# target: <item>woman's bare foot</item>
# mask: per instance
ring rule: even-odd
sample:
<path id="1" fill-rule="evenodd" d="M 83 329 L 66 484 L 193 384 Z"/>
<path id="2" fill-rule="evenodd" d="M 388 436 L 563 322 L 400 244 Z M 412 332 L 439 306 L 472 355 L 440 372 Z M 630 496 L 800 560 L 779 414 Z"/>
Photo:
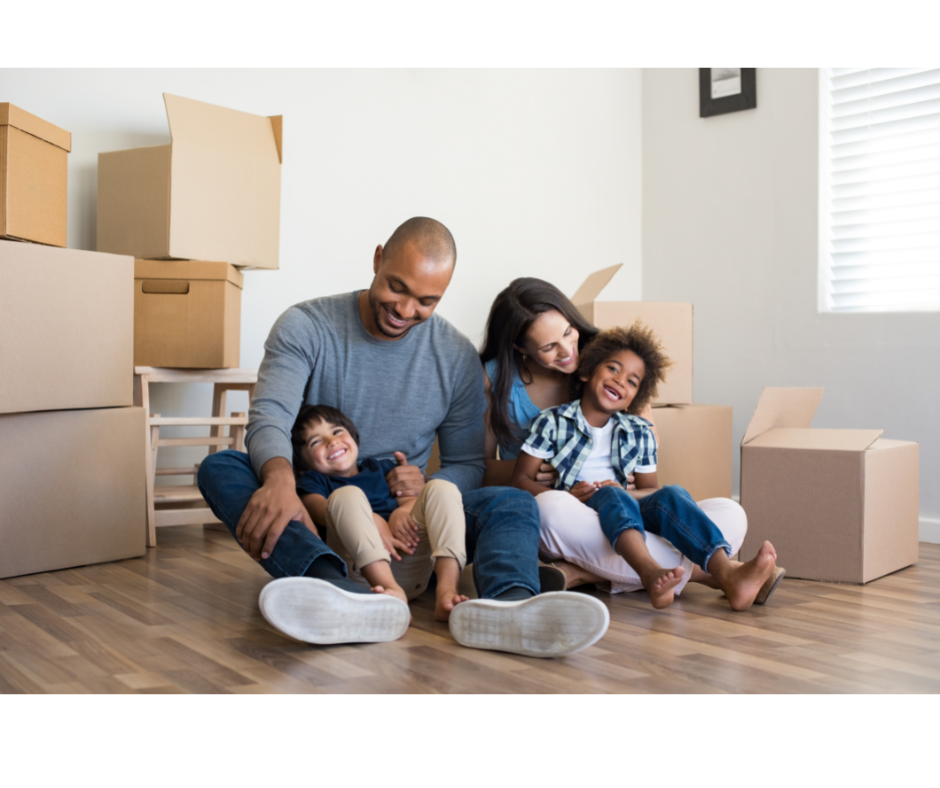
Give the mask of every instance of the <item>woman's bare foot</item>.
<path id="1" fill-rule="evenodd" d="M 584 584 L 603 582 L 602 578 L 575 564 L 562 560 L 553 561 L 551 565 L 558 569 L 565 575 L 566 583 L 566 591 Z"/>
<path id="2" fill-rule="evenodd" d="M 393 596 L 400 599 L 408 605 L 408 599 L 403 589 L 397 585 L 387 587 L 380 585 L 376 585 L 371 588 L 373 593 L 379 593 Z"/>
<path id="3" fill-rule="evenodd" d="M 726 576 L 721 579 L 721 588 L 725 593 L 733 610 L 740 611 L 750 608 L 762 586 L 774 571 L 776 558 L 775 550 L 770 542 L 765 541 L 756 556 L 748 562 L 731 567 Z"/>
<path id="4" fill-rule="evenodd" d="M 657 568 L 641 578 L 644 587 L 650 595 L 653 609 L 664 609 L 674 602 L 674 587 L 679 584 L 685 572 L 683 567 L 679 566 L 672 569 Z"/>
<path id="5" fill-rule="evenodd" d="M 451 613 L 456 605 L 462 602 L 468 601 L 468 597 L 458 593 L 456 588 L 442 588 L 439 584 L 436 590 L 435 621 L 447 622 Z"/>

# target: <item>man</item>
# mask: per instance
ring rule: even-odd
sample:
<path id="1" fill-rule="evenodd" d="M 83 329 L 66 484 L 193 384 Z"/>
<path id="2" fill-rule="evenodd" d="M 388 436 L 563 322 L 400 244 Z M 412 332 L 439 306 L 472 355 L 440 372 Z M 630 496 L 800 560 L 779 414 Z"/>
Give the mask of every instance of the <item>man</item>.
<path id="1" fill-rule="evenodd" d="M 481 363 L 470 341 L 434 312 L 449 284 L 456 264 L 456 249 L 450 231 L 436 220 L 418 217 L 404 222 L 374 254 L 374 278 L 369 290 L 311 300 L 291 307 L 277 320 L 268 338 L 251 409 L 247 436 L 248 455 L 229 451 L 210 455 L 199 468 L 199 486 L 210 506 L 249 554 L 277 579 L 263 589 L 259 603 L 267 620 L 286 633 L 310 643 L 375 642 L 399 638 L 408 626 L 407 606 L 398 599 L 374 592 L 348 579 L 344 562 L 319 538 L 295 488 L 290 431 L 302 403 L 327 404 L 344 412 L 358 427 L 361 437 L 360 458 L 398 458 L 401 464 L 386 477 L 393 495 L 418 496 L 425 482 L 423 472 L 437 434 L 442 468 L 435 476 L 455 483 L 463 494 L 468 555 L 480 598 L 458 604 L 450 615 L 450 632 L 462 645 L 544 657 L 574 653 L 594 643 L 605 633 L 609 619 L 606 607 L 591 596 L 562 592 L 539 595 L 537 506 L 532 495 L 510 488 L 479 488 L 485 468 L 483 419 L 486 406 Z"/>

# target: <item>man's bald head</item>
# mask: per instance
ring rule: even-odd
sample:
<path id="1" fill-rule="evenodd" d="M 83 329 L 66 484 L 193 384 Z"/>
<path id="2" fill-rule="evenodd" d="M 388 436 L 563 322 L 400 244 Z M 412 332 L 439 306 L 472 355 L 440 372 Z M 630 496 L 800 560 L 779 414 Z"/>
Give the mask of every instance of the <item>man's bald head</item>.
<path id="1" fill-rule="evenodd" d="M 457 253 L 453 237 L 448 228 L 438 221 L 425 217 L 412 217 L 399 226 L 388 239 L 383 250 L 383 259 L 393 259 L 407 243 L 413 244 L 423 257 L 441 263 L 449 263 L 455 266 Z"/>

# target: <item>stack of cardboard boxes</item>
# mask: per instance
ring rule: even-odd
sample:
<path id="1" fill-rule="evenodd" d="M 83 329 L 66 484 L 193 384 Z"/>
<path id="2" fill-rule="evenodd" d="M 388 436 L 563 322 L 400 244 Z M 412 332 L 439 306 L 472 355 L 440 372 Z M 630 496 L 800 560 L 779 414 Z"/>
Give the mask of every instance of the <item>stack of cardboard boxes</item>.
<path id="1" fill-rule="evenodd" d="M 238 268 L 278 269 L 279 244 L 280 180 L 282 153 L 282 117 L 262 117 L 164 93 L 171 144 L 99 154 L 97 233 L 98 251 L 132 255 L 135 259 L 135 314 L 134 365 L 181 368 L 230 368 L 239 366 L 242 275 Z"/>
<path id="2" fill-rule="evenodd" d="M 67 155 L 71 134 L 9 104 L 0 105 L 0 295 L 0 578 L 140 556 L 145 550 L 144 412 L 132 406 L 133 326 L 133 261 L 131 257 L 64 249 L 66 234 Z"/>
<path id="3" fill-rule="evenodd" d="M 659 440 L 658 479 L 661 485 L 674 484 L 685 487 L 696 501 L 717 497 L 732 497 L 732 407 L 693 403 L 693 304 L 637 301 L 604 301 L 599 298 L 621 266 L 617 265 L 590 274 L 571 300 L 586 319 L 600 329 L 631 325 L 638 319 L 651 328 L 663 344 L 665 352 L 673 362 L 653 404 L 653 416 Z"/>

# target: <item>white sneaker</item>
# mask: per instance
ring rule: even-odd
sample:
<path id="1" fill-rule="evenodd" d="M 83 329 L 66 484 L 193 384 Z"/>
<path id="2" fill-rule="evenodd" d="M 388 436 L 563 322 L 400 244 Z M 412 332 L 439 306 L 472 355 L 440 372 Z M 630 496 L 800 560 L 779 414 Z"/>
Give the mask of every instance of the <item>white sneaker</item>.
<path id="1" fill-rule="evenodd" d="M 602 637 L 609 625 L 609 613 L 605 605 L 595 598 L 584 594 L 567 592 L 549 592 L 520 601 L 503 601 L 487 599 L 470 600 L 457 605 L 450 615 L 449 624 L 451 633 L 457 642 L 467 647 L 509 652 L 534 657 L 560 657 L 575 653 L 592 645 Z"/>
<path id="2" fill-rule="evenodd" d="M 361 594 L 348 592 L 320 579 L 305 577 L 290 577 L 273 580 L 263 588 L 259 597 L 259 606 L 265 619 L 278 630 L 300 641 L 315 644 L 326 644 L 391 641 L 400 638 L 408 629 L 411 617 L 408 605 L 399 599 L 385 594 Z"/>

